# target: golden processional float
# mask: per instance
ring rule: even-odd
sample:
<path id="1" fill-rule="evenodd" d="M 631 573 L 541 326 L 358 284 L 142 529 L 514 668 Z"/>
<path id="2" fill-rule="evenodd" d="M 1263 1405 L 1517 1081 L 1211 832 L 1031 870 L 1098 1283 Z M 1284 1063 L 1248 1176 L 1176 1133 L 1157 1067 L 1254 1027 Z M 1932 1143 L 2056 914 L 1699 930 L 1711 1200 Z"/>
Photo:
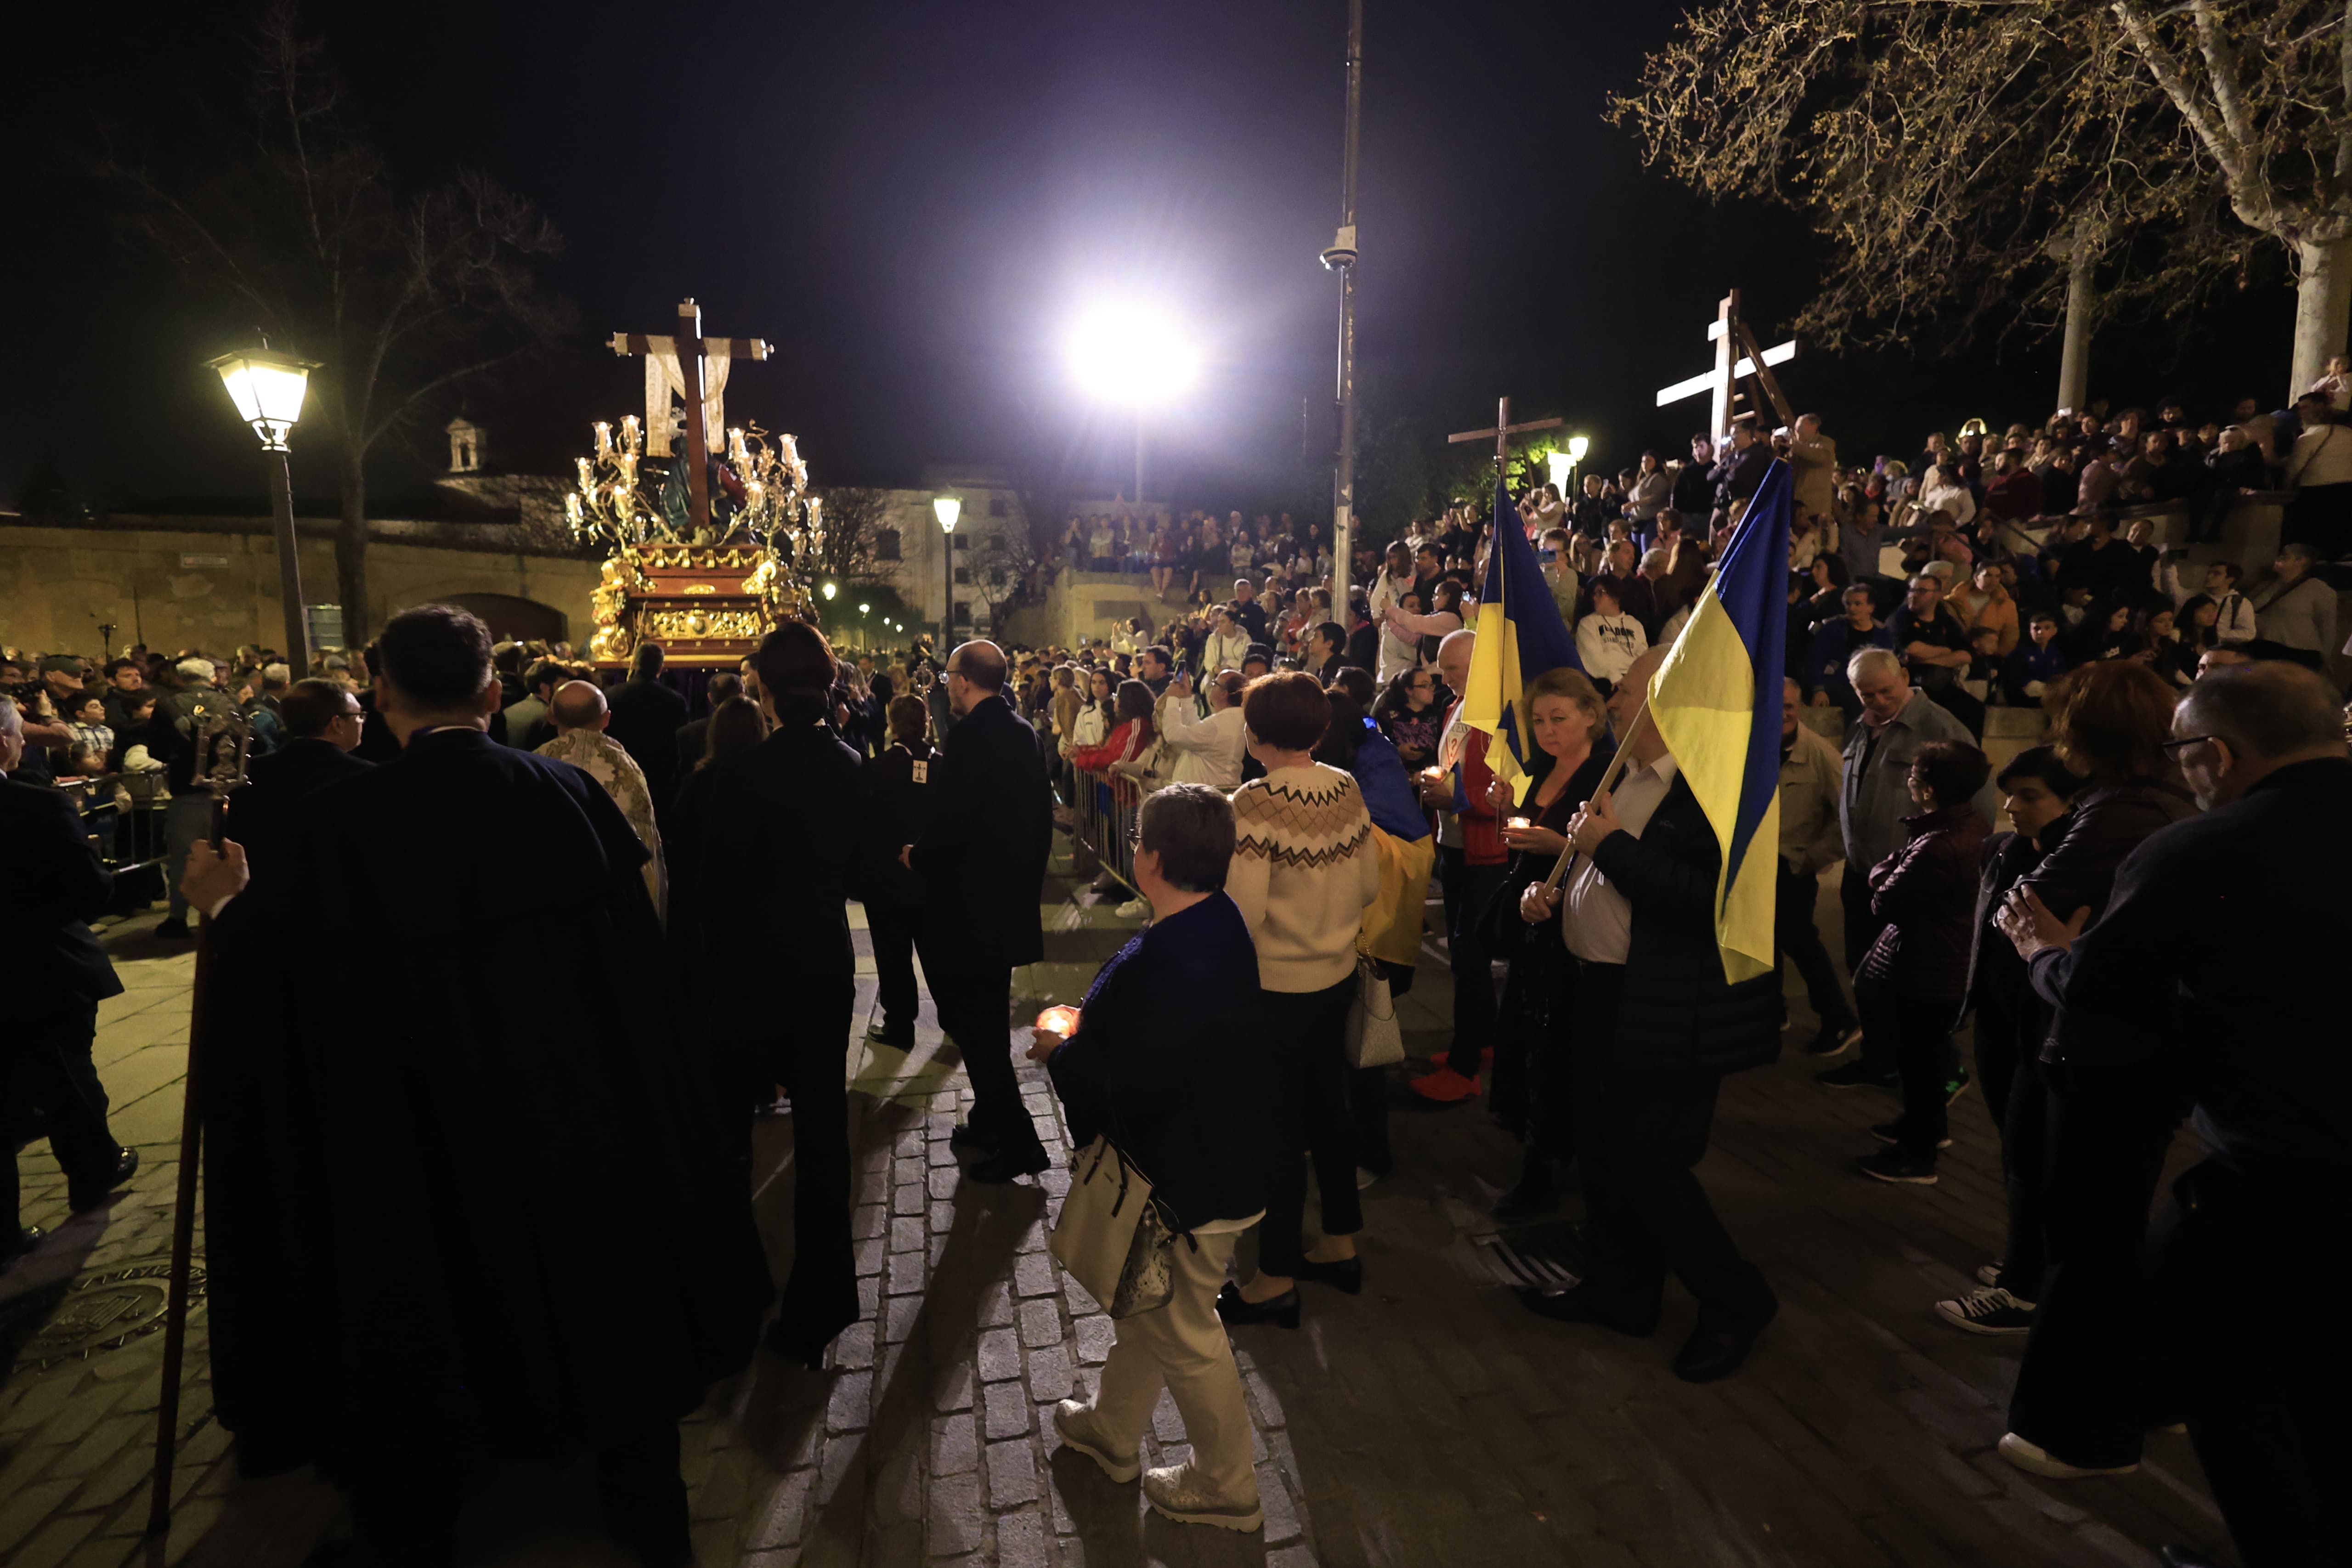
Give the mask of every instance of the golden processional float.
<path id="1" fill-rule="evenodd" d="M 782 620 L 819 621 L 814 589 L 824 540 L 821 500 L 808 492 L 808 472 L 791 434 L 772 436 L 754 424 L 728 430 L 725 458 L 710 463 L 708 523 L 697 527 L 687 469 L 693 454 L 647 458 L 643 426 L 634 414 L 614 425 L 594 424 L 594 455 L 576 458 L 577 486 L 565 498 L 567 522 L 575 540 L 607 551 L 592 604 L 595 628 L 586 651 L 598 668 L 625 668 L 641 643 L 658 643 L 672 667 L 732 669 Z"/>

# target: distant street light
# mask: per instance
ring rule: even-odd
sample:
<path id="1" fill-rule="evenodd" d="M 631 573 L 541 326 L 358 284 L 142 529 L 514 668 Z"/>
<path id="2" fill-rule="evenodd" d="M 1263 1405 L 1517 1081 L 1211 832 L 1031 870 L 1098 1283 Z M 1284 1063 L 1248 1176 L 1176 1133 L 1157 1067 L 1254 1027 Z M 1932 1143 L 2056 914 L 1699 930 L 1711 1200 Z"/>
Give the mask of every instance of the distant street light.
<path id="1" fill-rule="evenodd" d="M 265 348 L 226 354 L 207 363 L 218 373 L 239 414 L 261 438 L 269 479 L 286 640 L 285 657 L 295 680 L 308 677 L 308 647 L 291 497 L 288 438 L 301 415 L 309 374 L 317 363 Z"/>
<path id="2" fill-rule="evenodd" d="M 961 503 L 959 497 L 943 493 L 933 500 L 932 508 L 943 531 L 944 582 L 945 595 L 942 605 L 940 622 L 940 647 L 943 656 L 953 641 L 954 586 L 952 538 L 960 515 Z"/>
<path id="3" fill-rule="evenodd" d="M 836 596 L 837 587 L 834 582 L 826 581 L 822 584 L 821 591 L 824 598 L 829 602 Z"/>
<path id="4" fill-rule="evenodd" d="M 1570 476 L 1572 483 L 1575 471 L 1582 463 L 1590 448 L 1590 438 L 1582 435 L 1577 435 L 1570 437 L 1567 449 Z M 1564 486 L 1562 492 L 1564 500 L 1570 499 Z"/>
<path id="5" fill-rule="evenodd" d="M 1199 375 L 1200 358 L 1165 315 L 1136 303 L 1099 308 L 1080 318 L 1071 331 L 1068 347 L 1071 371 L 1082 391 L 1097 401 L 1133 411 L 1136 422 L 1134 502 L 1139 507 L 1144 498 L 1144 416 L 1150 407 L 1164 406 L 1190 390 Z"/>

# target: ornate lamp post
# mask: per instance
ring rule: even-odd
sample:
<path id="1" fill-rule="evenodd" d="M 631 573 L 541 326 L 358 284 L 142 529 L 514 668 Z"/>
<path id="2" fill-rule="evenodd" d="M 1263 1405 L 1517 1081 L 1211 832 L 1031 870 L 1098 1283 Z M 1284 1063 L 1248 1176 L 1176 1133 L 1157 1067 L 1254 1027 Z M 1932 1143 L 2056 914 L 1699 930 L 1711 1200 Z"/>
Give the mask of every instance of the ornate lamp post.
<path id="1" fill-rule="evenodd" d="M 932 500 L 933 510 L 943 531 L 944 583 L 945 594 L 941 609 L 939 655 L 943 664 L 953 646 L 954 585 L 952 544 L 954 531 L 961 513 L 961 499 L 952 495 L 940 495 Z"/>
<path id="2" fill-rule="evenodd" d="M 239 413 L 261 438 L 271 491 L 286 641 L 285 656 L 296 680 L 308 678 L 308 647 L 290 489 L 288 437 L 301 415 L 309 374 L 318 364 L 263 347 L 220 356 L 207 363 L 217 372 Z"/>

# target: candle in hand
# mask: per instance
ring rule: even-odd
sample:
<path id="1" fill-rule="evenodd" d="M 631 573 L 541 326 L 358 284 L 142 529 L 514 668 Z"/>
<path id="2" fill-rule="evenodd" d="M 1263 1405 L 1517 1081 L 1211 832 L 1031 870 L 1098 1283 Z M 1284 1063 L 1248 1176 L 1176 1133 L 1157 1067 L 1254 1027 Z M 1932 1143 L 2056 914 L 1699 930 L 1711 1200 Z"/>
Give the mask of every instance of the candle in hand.
<path id="1" fill-rule="evenodd" d="M 1039 1030 L 1049 1032 L 1066 1039 L 1074 1036 L 1080 1025 L 1081 1008 L 1065 1004 L 1047 1008 L 1036 1017 L 1034 1027 Z"/>
<path id="2" fill-rule="evenodd" d="M 1525 816 L 1515 816 L 1508 817 L 1506 826 L 1515 829 L 1523 829 L 1530 826 L 1530 819 Z"/>

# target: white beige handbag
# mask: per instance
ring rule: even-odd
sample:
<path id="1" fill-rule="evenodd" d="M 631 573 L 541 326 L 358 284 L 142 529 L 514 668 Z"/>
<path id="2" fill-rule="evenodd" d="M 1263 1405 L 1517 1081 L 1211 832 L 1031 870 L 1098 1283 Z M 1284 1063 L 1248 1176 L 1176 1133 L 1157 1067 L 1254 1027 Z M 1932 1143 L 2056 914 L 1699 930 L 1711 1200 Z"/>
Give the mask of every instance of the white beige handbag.
<path id="1" fill-rule="evenodd" d="M 1152 1183 L 1108 1136 L 1097 1136 L 1073 1160 L 1073 1178 L 1048 1244 L 1052 1254 L 1116 1321 L 1165 1305 L 1172 1293 L 1171 1247 L 1176 1237 L 1151 1199 Z"/>
<path id="2" fill-rule="evenodd" d="M 1404 1059 L 1401 1030 L 1388 982 L 1372 958 L 1360 954 L 1357 975 L 1357 991 L 1347 1017 L 1344 1051 L 1349 1067 L 1360 1068 L 1386 1066 Z"/>

